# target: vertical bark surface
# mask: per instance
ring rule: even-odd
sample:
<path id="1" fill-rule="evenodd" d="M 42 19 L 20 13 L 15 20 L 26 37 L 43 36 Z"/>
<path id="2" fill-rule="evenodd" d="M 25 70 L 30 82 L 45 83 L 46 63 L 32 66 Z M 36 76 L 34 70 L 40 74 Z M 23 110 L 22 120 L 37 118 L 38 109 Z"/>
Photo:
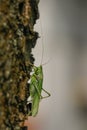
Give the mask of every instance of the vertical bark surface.
<path id="1" fill-rule="evenodd" d="M 27 80 L 28 81 L 30 77 L 31 67 L 29 63 L 33 64 L 34 60 L 32 53 L 32 48 L 34 48 L 38 37 L 38 33 L 34 31 L 34 25 L 36 21 L 39 17 L 38 10 L 38 0 L 0 0 L 0 130 L 22 130 L 22 129 L 26 130 L 28 128 L 24 127 L 23 127 L 25 119 L 27 119 L 28 108 L 27 107 L 27 99 L 29 95 L 29 84 L 27 84 Z"/>

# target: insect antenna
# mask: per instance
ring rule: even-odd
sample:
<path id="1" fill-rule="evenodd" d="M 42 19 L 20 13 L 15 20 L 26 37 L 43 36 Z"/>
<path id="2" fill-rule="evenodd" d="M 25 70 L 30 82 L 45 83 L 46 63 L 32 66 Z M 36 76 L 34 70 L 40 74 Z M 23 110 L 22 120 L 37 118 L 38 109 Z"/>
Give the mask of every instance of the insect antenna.
<path id="1" fill-rule="evenodd" d="M 41 65 L 42 65 L 44 53 L 44 44 L 43 31 L 41 18 L 40 16 L 40 21 L 41 31 L 41 35 L 42 47 L 42 52 L 41 61 Z"/>
<path id="2" fill-rule="evenodd" d="M 41 65 L 43 66 L 47 64 L 51 61 L 51 58 L 49 58 L 46 62 Z"/>
<path id="3" fill-rule="evenodd" d="M 41 35 L 42 47 L 42 53 L 41 60 L 41 64 L 40 65 L 44 66 L 45 64 L 46 66 L 47 62 L 48 64 L 51 58 L 49 59 L 47 59 L 49 60 L 44 63 L 43 63 L 44 51 L 44 41 L 43 30 L 41 17 L 40 16 L 40 21 L 41 31 Z"/>

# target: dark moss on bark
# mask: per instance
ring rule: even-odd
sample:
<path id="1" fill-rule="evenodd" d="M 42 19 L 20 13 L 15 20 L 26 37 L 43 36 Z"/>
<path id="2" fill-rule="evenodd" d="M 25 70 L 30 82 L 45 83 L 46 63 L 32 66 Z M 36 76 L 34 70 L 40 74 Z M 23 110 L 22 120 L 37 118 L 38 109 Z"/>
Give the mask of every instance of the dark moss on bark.
<path id="1" fill-rule="evenodd" d="M 30 77 L 31 67 L 29 63 L 34 63 L 34 58 L 32 52 L 32 48 L 34 48 L 38 37 L 38 33 L 34 31 L 34 25 L 39 17 L 38 8 L 38 0 L 0 0 L 0 130 L 20 130 L 27 129 L 27 127 L 22 127 L 24 126 L 24 122 L 28 117 L 27 112 L 28 114 L 27 105 L 27 99 L 29 96 L 29 84 L 27 84 L 27 80 L 28 81 Z"/>

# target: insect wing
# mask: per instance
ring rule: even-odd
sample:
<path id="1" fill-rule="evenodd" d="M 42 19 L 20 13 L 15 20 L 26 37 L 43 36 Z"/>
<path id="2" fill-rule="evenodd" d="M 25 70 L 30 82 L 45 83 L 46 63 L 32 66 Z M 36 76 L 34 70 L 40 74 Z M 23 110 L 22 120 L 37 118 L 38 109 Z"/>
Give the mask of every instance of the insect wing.
<path id="1" fill-rule="evenodd" d="M 38 112 L 39 106 L 40 98 L 38 94 L 35 94 L 34 99 L 33 97 L 32 110 L 32 116 L 36 116 Z"/>

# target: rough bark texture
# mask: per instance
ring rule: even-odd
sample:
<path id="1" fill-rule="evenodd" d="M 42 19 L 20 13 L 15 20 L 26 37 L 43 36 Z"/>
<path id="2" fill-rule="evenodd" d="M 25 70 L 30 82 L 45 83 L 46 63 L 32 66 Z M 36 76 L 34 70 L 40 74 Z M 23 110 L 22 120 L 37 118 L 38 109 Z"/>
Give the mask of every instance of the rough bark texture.
<path id="1" fill-rule="evenodd" d="M 38 10 L 38 0 L 0 0 L 0 130 L 26 130 L 27 128 L 28 127 L 24 127 L 23 128 L 25 119 L 27 119 L 28 115 L 27 114 L 29 109 L 29 105 L 27 108 L 27 99 L 29 96 L 29 84 L 27 84 L 27 80 L 28 81 L 30 77 L 31 67 L 29 63 L 33 64 L 34 60 L 32 53 L 32 48 L 34 48 L 38 37 L 38 33 L 34 31 L 33 27 L 36 21 L 39 17 Z"/>

